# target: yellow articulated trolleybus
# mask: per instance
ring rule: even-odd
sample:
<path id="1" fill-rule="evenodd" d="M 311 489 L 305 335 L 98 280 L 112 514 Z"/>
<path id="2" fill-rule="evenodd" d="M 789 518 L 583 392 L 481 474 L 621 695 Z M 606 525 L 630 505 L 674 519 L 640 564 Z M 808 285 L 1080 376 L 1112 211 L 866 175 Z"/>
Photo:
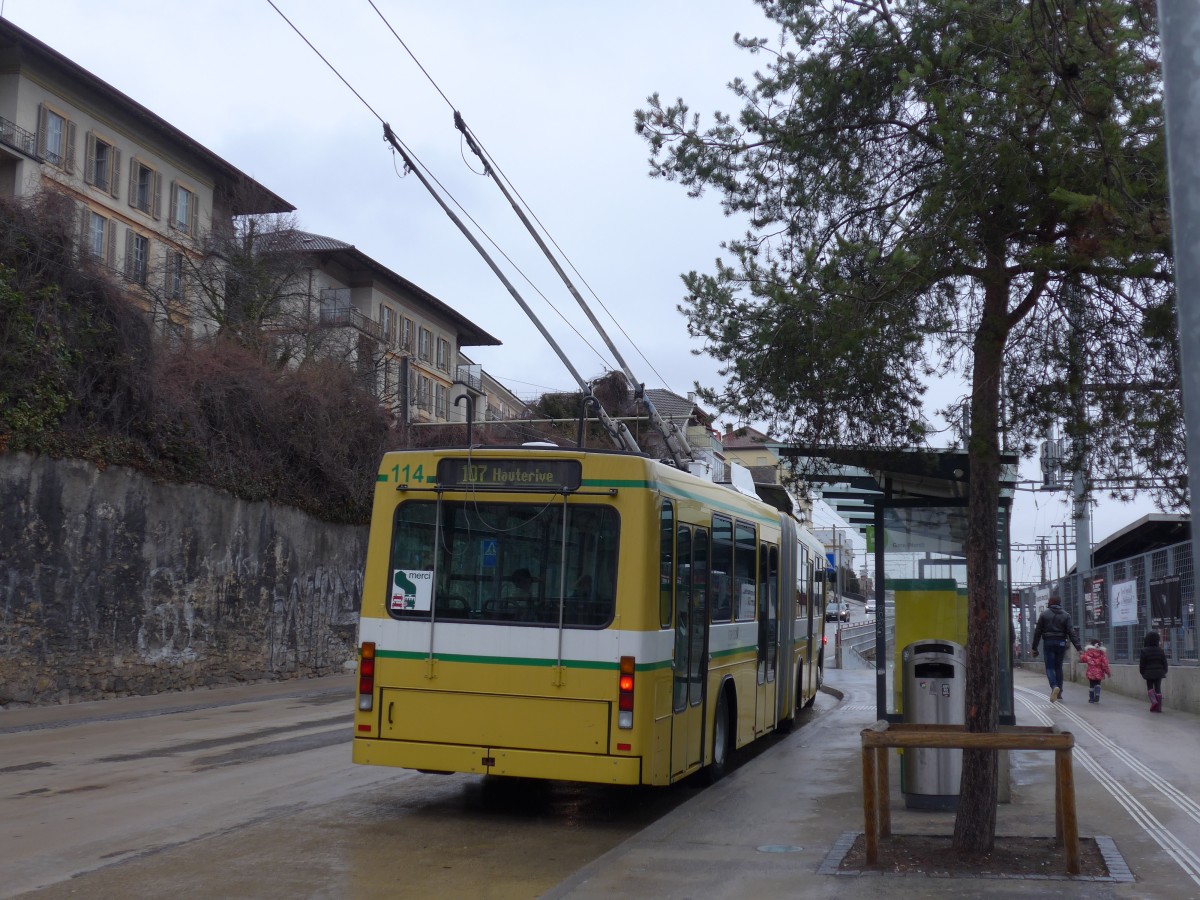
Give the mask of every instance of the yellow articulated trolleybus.
<path id="1" fill-rule="evenodd" d="M 537 447 L 401 451 L 386 454 L 378 474 L 362 602 L 354 762 L 424 770 L 621 784 L 666 785 L 702 770 L 709 779 L 723 774 L 735 749 L 775 730 L 790 727 L 798 710 L 814 700 L 822 670 L 823 548 L 790 514 L 742 493 L 634 453 Z"/>

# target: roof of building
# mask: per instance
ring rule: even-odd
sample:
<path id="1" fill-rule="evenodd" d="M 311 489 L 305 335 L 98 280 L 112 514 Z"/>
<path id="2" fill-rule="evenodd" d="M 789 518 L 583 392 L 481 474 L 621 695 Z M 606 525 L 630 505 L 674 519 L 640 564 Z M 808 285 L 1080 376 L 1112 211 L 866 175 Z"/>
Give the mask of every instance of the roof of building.
<path id="1" fill-rule="evenodd" d="M 1176 514 L 1148 514 L 1118 530 L 1111 535 L 1094 544 L 1092 554 L 1092 565 L 1096 567 L 1190 540 L 1191 516 Z"/>
<path id="2" fill-rule="evenodd" d="M 725 449 L 762 449 L 766 443 L 773 439 L 750 426 L 745 425 L 735 428 L 728 424 L 720 442 Z"/>
<path id="3" fill-rule="evenodd" d="M 0 59 L 9 67 L 40 63 L 55 70 L 68 80 L 127 111 L 131 119 L 170 142 L 180 145 L 218 173 L 227 182 L 225 189 L 233 215 L 292 212 L 295 207 L 162 118 L 62 54 L 5 19 L 0 18 Z"/>
<path id="4" fill-rule="evenodd" d="M 458 331 L 460 346 L 499 346 L 502 342 L 477 326 L 474 322 L 422 288 L 383 265 L 351 244 L 329 237 L 308 232 L 296 232 L 299 252 L 323 255 L 336 260 L 348 270 L 352 280 L 378 278 L 388 282 L 432 309 L 440 316 L 453 323 Z"/>
<path id="5" fill-rule="evenodd" d="M 355 250 L 354 245 L 329 237 L 309 232 L 297 232 L 296 236 L 301 252 L 332 252 L 344 250 Z"/>
<path id="6" fill-rule="evenodd" d="M 686 398 L 665 389 L 648 389 L 643 393 L 650 399 L 659 415 L 666 419 L 678 422 L 686 422 L 694 419 L 699 423 L 707 426 L 711 424 L 712 416 L 698 406 L 693 398 Z"/>

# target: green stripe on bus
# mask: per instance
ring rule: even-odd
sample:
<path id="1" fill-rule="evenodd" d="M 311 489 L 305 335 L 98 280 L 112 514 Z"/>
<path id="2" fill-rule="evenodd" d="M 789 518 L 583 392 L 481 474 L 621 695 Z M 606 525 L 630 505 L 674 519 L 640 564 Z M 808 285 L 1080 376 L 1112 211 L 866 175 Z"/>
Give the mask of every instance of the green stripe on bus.
<path id="1" fill-rule="evenodd" d="M 779 524 L 776 518 L 759 516 L 746 510 L 743 506 L 722 502 L 719 497 L 707 496 L 681 489 L 674 485 L 667 485 L 661 482 L 635 479 L 582 479 L 581 486 L 597 488 L 652 489 L 658 490 L 669 496 L 686 498 L 745 518 L 748 517 L 756 519 L 763 524 Z"/>

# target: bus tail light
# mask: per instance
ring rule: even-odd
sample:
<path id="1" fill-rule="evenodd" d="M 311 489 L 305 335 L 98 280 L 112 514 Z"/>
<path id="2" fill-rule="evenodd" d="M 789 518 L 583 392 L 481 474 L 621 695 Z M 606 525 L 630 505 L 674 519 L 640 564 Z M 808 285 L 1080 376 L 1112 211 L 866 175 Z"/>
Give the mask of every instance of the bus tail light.
<path id="1" fill-rule="evenodd" d="M 624 656 L 620 658 L 619 673 L 618 712 L 618 727 L 622 729 L 632 729 L 633 724 L 634 691 L 635 675 L 635 659 L 631 656 Z"/>
<path id="2" fill-rule="evenodd" d="M 360 655 L 358 693 L 358 710 L 363 711 L 370 711 L 373 707 L 375 675 L 375 642 L 364 642 L 361 646 Z"/>

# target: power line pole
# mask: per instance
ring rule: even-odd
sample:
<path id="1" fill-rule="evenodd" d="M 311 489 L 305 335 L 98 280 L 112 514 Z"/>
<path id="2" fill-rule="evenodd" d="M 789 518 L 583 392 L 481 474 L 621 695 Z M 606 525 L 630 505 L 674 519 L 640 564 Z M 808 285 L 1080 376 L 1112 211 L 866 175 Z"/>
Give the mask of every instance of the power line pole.
<path id="1" fill-rule="evenodd" d="M 1067 287 L 1068 314 L 1070 325 L 1069 343 L 1071 347 L 1068 378 L 1073 394 L 1073 411 L 1071 458 L 1073 473 L 1072 481 L 1073 515 L 1075 525 L 1076 569 L 1081 576 L 1091 570 L 1090 525 L 1090 508 L 1087 433 L 1086 422 L 1087 412 L 1084 379 L 1086 368 L 1080 336 L 1082 315 L 1083 293 L 1078 284 L 1070 283 Z"/>
<path id="2" fill-rule="evenodd" d="M 1054 544 L 1056 579 L 1062 579 L 1069 572 L 1070 548 L 1073 535 L 1068 531 L 1073 527 L 1073 522 L 1069 521 L 1056 524 L 1051 527 L 1055 529 Z"/>
<path id="3" fill-rule="evenodd" d="M 1200 8 L 1196 4 L 1158 0 L 1159 32 L 1161 38 L 1171 221 L 1180 347 L 1196 347 L 1200 342 L 1200 185 L 1196 174 L 1200 169 L 1200 93 L 1194 88 L 1200 81 L 1200 60 L 1195 51 L 1200 42 Z M 1200 471 L 1200 362 L 1195 353 L 1181 353 L 1181 374 L 1187 429 L 1188 470 L 1193 476 Z M 1200 570 L 1200 541 L 1193 541 L 1194 570 Z"/>

